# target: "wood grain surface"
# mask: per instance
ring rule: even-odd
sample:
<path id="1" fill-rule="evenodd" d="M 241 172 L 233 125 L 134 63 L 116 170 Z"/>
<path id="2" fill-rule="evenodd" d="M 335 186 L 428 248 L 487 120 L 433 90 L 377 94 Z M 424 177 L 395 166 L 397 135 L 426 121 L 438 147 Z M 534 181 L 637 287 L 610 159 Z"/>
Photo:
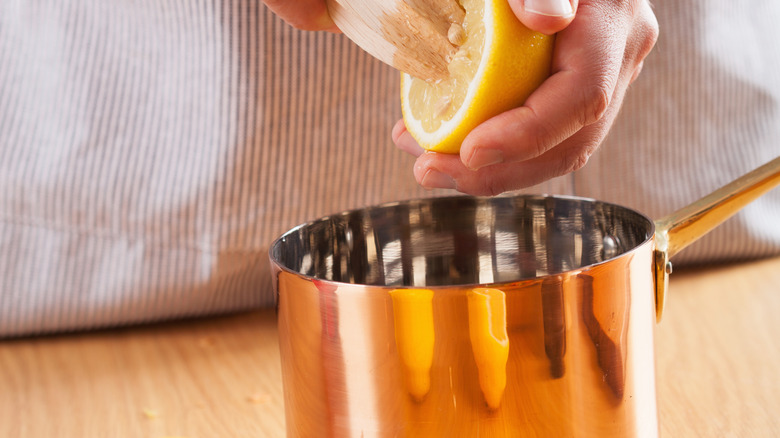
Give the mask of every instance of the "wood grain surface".
<path id="1" fill-rule="evenodd" d="M 30 438 L 141 437 L 145 438 L 284 437 L 284 412 L 275 313 L 267 310 L 237 315 L 96 332 L 0 341 L 0 437 Z M 780 437 L 780 257 L 766 260 L 673 273 L 666 313 L 658 327 L 656 341 L 658 393 L 662 436 L 667 437 Z"/>

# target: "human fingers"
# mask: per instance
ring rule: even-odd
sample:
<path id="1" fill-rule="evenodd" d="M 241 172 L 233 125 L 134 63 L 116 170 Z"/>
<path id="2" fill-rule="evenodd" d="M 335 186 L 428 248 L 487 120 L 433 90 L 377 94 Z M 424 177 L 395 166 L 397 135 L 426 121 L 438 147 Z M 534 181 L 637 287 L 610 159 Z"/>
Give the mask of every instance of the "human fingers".
<path id="1" fill-rule="evenodd" d="M 473 170 L 505 162 L 525 161 L 542 155 L 585 127 L 602 119 L 609 108 L 620 103 L 612 100 L 618 86 L 626 88 L 641 66 L 657 37 L 657 22 L 645 0 L 636 0 L 634 7 L 629 8 L 617 1 L 581 0 L 576 19 L 563 31 L 557 35 L 553 58 L 553 73 L 527 100 L 523 106 L 496 116 L 477 127 L 467 136 L 462 145 L 460 155 L 464 165 Z"/>
<path id="2" fill-rule="evenodd" d="M 586 164 L 588 158 L 598 147 L 607 134 L 617 116 L 630 83 L 634 81 L 643 64 L 639 63 L 633 72 L 629 70 L 620 76 L 611 99 L 612 103 L 599 120 L 582 128 L 553 148 L 536 157 L 526 160 L 487 166 L 475 171 L 467 168 L 457 156 L 444 154 L 426 153 L 418 157 L 414 171 L 418 183 L 427 188 L 451 188 L 472 195 L 486 195 L 490 196 L 538 184 L 555 177 L 567 174 L 580 168 Z"/>
<path id="3" fill-rule="evenodd" d="M 314 31 L 318 31 L 323 30 L 333 32 L 339 32 L 338 28 L 330 16 L 326 5 L 325 0 L 263 0 L 264 3 L 277 15 L 293 27 L 303 30 Z"/>
<path id="4" fill-rule="evenodd" d="M 619 110 L 619 106 L 612 106 L 601 120 L 585 127 L 556 147 L 539 156 L 525 161 L 506 163 L 490 166 L 474 171 L 465 167 L 457 156 L 449 154 L 425 153 L 419 156 L 414 166 L 414 174 L 419 184 L 426 188 L 451 188 L 467 194 L 478 196 L 491 196 L 539 184 L 550 179 L 570 173 L 584 166 L 588 158 L 598 147 L 607 134 L 611 125 Z M 622 102 L 622 97 L 616 99 Z"/>
<path id="5" fill-rule="evenodd" d="M 417 142 L 407 130 L 402 118 L 394 126 L 391 132 L 392 140 L 399 149 L 416 157 L 420 156 L 425 151 Z"/>
<path id="6" fill-rule="evenodd" d="M 577 8 L 578 0 L 507 0 L 510 6 L 517 17 L 525 26 L 533 30 L 549 35 L 559 32 L 569 25 L 574 18 Z"/>
<path id="7" fill-rule="evenodd" d="M 555 148 L 537 157 L 525 161 L 499 164 L 482 168 L 476 171 L 467 169 L 456 155 L 427 152 L 419 156 L 414 167 L 414 174 L 418 184 L 428 189 L 441 188 L 455 189 L 463 193 L 478 196 L 491 196 L 535 185 L 581 168 L 587 162 L 587 158 L 597 147 L 608 131 L 612 115 L 581 130 Z"/>

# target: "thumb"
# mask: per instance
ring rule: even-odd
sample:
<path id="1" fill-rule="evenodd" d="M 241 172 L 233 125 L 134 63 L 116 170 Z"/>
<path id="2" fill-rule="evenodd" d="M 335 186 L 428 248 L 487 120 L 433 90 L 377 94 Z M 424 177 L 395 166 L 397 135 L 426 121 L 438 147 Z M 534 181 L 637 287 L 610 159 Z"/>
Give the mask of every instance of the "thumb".
<path id="1" fill-rule="evenodd" d="M 575 13 L 577 6 L 578 0 L 508 0 L 508 2 L 518 18 L 524 25 L 533 30 L 550 35 L 562 30 L 574 19 Z"/>

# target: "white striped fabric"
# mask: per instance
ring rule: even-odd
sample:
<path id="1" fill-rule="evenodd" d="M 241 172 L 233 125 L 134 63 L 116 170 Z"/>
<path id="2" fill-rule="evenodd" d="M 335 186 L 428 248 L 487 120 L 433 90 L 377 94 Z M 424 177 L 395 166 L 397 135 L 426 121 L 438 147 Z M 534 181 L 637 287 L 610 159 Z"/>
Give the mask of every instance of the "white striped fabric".
<path id="1" fill-rule="evenodd" d="M 341 35 L 295 32 L 255 1 L 176 1 L 106 2 L 98 0 L 49 1 L 1 1 L 0 6 L 0 335 L 14 335 L 107 326 L 238 310 L 273 304 L 267 256 L 268 245 L 278 234 L 301 222 L 334 212 L 373 203 L 427 195 L 412 178 L 412 160 L 392 147 L 389 130 L 398 117 L 398 74 L 365 55 Z"/>
<path id="2" fill-rule="evenodd" d="M 389 129 L 399 116 L 398 74 L 364 54 L 343 36 L 295 31 L 273 16 L 258 0 L 191 1 L 7 0 L 0 2 L 0 337 L 104 327 L 235 311 L 273 304 L 266 251 L 273 238 L 296 224 L 336 211 L 393 200 L 443 194 L 421 190 L 412 179 L 412 160 L 391 145 Z M 529 190 L 581 194 L 627 204 L 655 216 L 670 211 L 778 154 L 778 49 L 761 39 L 780 18 L 780 4 L 773 0 L 749 2 L 764 8 L 750 13 L 723 0 L 708 1 L 705 11 L 691 1 L 655 1 L 663 32 L 657 48 L 628 98 L 617 128 L 585 170 Z M 776 190 L 688 253 L 690 262 L 765 255 L 780 250 L 780 195 Z M 732 20 L 740 20 L 742 32 L 730 31 Z"/>

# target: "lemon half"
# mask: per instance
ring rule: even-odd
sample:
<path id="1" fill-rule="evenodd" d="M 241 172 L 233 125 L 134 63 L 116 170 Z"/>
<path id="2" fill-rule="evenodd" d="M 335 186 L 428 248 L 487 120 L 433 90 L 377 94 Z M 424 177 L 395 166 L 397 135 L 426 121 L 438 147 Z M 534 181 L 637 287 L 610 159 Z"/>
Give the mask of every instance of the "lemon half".
<path id="1" fill-rule="evenodd" d="M 448 64 L 449 78 L 434 82 L 427 82 L 402 72 L 401 83 L 401 98 L 403 118 L 408 131 L 424 149 L 446 153 L 458 153 L 463 140 L 470 131 L 486 120 L 508 110 L 521 106 L 529 95 L 549 76 L 553 41 L 553 37 L 529 30 L 517 19 L 506 0 L 458 0 L 466 12 L 462 25 L 465 35 L 465 40 Z"/>

